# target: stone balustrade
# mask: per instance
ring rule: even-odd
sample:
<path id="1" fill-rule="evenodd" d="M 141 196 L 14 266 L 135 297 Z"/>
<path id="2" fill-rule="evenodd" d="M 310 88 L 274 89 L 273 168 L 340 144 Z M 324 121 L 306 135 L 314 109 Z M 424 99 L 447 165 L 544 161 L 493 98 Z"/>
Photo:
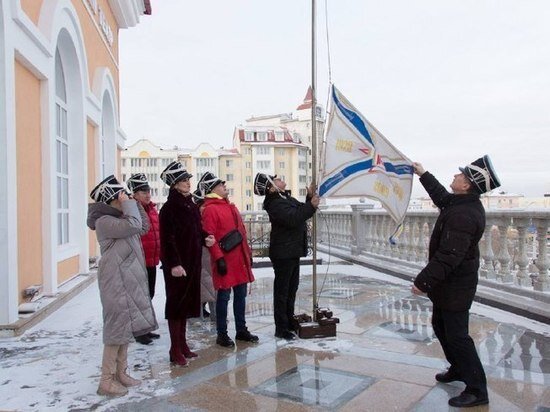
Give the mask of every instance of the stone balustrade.
<path id="1" fill-rule="evenodd" d="M 550 280 L 548 272 L 550 264 L 548 255 L 550 210 L 491 210 L 486 212 L 486 226 L 484 235 L 480 243 L 479 285 L 477 299 L 481 302 L 550 324 Z M 409 211 L 403 223 L 402 230 L 393 244 L 389 240 L 396 226 L 384 209 L 370 209 L 365 205 L 352 205 L 350 210 L 336 210 L 322 207 L 317 215 L 318 250 L 339 257 L 409 280 L 413 279 L 427 262 L 430 236 L 439 213 L 435 210 Z M 268 256 L 270 225 L 266 212 L 242 212 L 243 220 L 248 232 L 248 239 L 255 257 Z"/>
<path id="2" fill-rule="evenodd" d="M 486 212 L 486 229 L 480 245 L 480 278 L 543 292 L 550 292 L 550 280 L 548 272 L 550 262 L 548 255 L 550 211 L 544 210 L 491 210 Z M 351 211 L 332 210 L 328 208 L 322 209 L 318 216 L 319 243 L 324 246 L 323 251 L 332 248 L 349 251 L 352 256 L 363 255 L 417 268 L 424 266 L 428 258 L 428 247 L 429 239 L 438 215 L 438 211 L 411 211 L 407 213 L 401 233 L 394 245 L 389 240 L 395 226 L 389 215 L 383 210 L 368 209 L 366 205 L 352 205 Z"/>

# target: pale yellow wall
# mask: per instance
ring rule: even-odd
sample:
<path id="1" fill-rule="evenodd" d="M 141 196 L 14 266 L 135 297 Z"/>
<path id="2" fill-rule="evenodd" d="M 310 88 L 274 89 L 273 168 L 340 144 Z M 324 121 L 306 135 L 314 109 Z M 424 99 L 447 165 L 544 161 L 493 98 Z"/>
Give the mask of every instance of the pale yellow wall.
<path id="1" fill-rule="evenodd" d="M 98 67 L 108 67 L 113 75 L 117 96 L 119 93 L 118 53 L 118 27 L 114 16 L 111 10 L 107 0 L 99 0 L 98 4 L 105 14 L 113 33 L 114 39 L 110 54 L 106 44 L 103 40 L 103 35 L 95 24 L 82 1 L 83 0 L 71 0 L 78 14 L 83 34 L 88 64 L 89 78 L 89 84 L 93 79 L 94 73 Z M 97 20 L 97 16 L 93 17 Z"/>
<path id="2" fill-rule="evenodd" d="M 92 124 L 88 122 L 87 125 L 87 155 L 88 157 L 87 161 L 88 163 L 87 168 L 88 174 L 87 191 L 88 195 L 98 182 L 97 183 L 96 170 L 96 159 L 95 140 L 95 136 L 96 128 Z M 96 237 L 95 239 L 95 232 L 89 230 L 89 256 L 98 256 Z M 91 200 L 88 196 L 88 201 L 91 202 Z"/>
<path id="3" fill-rule="evenodd" d="M 119 91 L 118 56 L 118 25 L 109 5 L 108 0 L 99 0 L 98 5 L 104 13 L 111 29 L 113 33 L 113 45 L 109 48 L 104 40 L 104 36 L 99 27 L 97 15 L 91 16 L 83 2 L 84 0 L 72 0 L 72 3 L 78 15 L 79 21 L 83 34 L 88 64 L 88 84 L 91 88 L 90 82 L 93 80 L 95 71 L 99 67 L 108 67 L 113 75 L 117 96 Z M 41 9 L 43 2 L 42 0 L 21 0 L 21 5 L 22 9 L 35 24 L 38 24 Z"/>
<path id="4" fill-rule="evenodd" d="M 17 227 L 18 233 L 18 286 L 19 292 L 32 284 L 43 284 L 42 273 L 42 216 L 41 209 L 42 205 L 41 182 L 40 175 L 35 172 L 41 170 L 41 120 L 40 97 L 40 81 L 27 69 L 20 63 L 15 60 L 15 79 L 16 133 L 17 191 L 18 217 Z M 22 296 L 20 292 L 19 297 L 21 302 Z"/>
<path id="5" fill-rule="evenodd" d="M 59 284 L 60 284 L 69 279 L 75 276 L 79 271 L 79 256 L 77 255 L 65 260 L 58 262 L 57 267 L 57 280 Z"/>
<path id="6" fill-rule="evenodd" d="M 22 10 L 23 10 L 35 25 L 37 25 L 39 20 L 41 5 L 42 7 L 42 0 L 20 0 Z"/>

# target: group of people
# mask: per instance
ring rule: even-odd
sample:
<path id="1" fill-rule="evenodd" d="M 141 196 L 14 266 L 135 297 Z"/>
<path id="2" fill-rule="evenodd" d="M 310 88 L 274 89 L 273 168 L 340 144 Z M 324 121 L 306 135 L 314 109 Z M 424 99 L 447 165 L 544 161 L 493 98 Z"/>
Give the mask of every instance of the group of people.
<path id="1" fill-rule="evenodd" d="M 181 163 L 174 161 L 159 176 L 169 188 L 168 198 L 159 213 L 151 200 L 150 187 L 145 173 L 133 174 L 126 183 L 132 194 L 126 193 L 124 186 L 112 175 L 100 182 L 89 195 L 96 202 L 89 205 L 88 226 L 96 232 L 101 254 L 98 271 L 98 281 L 103 312 L 103 359 L 98 394 L 112 396 L 125 395 L 130 386 L 140 385 L 140 381 L 127 375 L 127 348 L 132 339 L 147 345 L 160 336 L 154 332 L 158 327 L 152 303 L 155 290 L 157 264 L 161 263 L 166 291 L 165 317 L 167 321 L 170 338 L 169 358 L 171 363 L 185 367 L 190 359 L 198 356 L 187 344 L 187 319 L 200 316 L 205 301 L 210 303 L 211 319 L 216 321 L 217 345 L 230 348 L 236 345 L 228 333 L 228 304 L 233 290 L 233 312 L 236 332 L 235 340 L 255 343 L 260 339 L 247 329 L 245 314 L 248 284 L 254 281 L 252 270 L 252 252 L 247 241 L 247 234 L 239 210 L 228 198 L 229 192 L 224 181 L 210 172 L 204 173 L 193 192 L 190 180 L 192 176 Z M 297 201 L 285 189 L 286 184 L 275 176 L 257 174 L 255 181 L 255 193 L 266 197 L 264 205 L 270 216 L 272 225 L 270 255 L 275 270 L 274 299 L 275 337 L 290 340 L 296 338 L 291 328 L 299 279 L 299 258 L 307 253 L 306 221 L 315 213 L 320 199 L 310 185 L 305 203 Z"/>
<path id="2" fill-rule="evenodd" d="M 101 251 L 98 275 L 104 322 L 103 337 L 104 346 L 102 372 L 98 394 L 121 395 L 127 393 L 127 387 L 141 383 L 126 373 L 128 343 L 133 339 L 145 341 L 159 337 L 151 331 L 158 329 L 152 304 L 157 265 L 161 260 L 166 288 L 165 316 L 168 321 L 171 344 L 169 354 L 171 362 L 184 366 L 189 358 L 199 356 L 190 350 L 186 340 L 187 318 L 199 316 L 202 309 L 201 294 L 201 277 L 215 286 L 215 304 L 210 307 L 216 322 L 218 346 L 229 347 L 236 345 L 227 332 L 227 311 L 232 289 L 236 340 L 256 343 L 259 339 L 247 329 L 245 315 L 247 285 L 254 281 L 251 250 L 246 239 L 247 235 L 239 211 L 229 200 L 225 182 L 210 172 L 204 173 L 193 193 L 189 174 L 180 162 L 173 162 L 161 173 L 161 178 L 170 188 L 168 199 L 158 215 L 150 199 L 148 183 L 144 174 L 133 175 L 128 182 L 134 198 L 129 197 L 114 176 L 110 176 L 93 189 L 90 195 L 95 202 L 89 205 L 88 226 L 96 232 Z M 488 403 L 487 383 L 485 373 L 468 330 L 469 311 L 477 288 L 479 263 L 479 242 L 485 230 L 485 213 L 479 196 L 501 185 L 488 157 L 484 156 L 463 168 L 454 177 L 451 194 L 419 163 L 413 163 L 414 171 L 440 212 L 430 240 L 428 265 L 417 275 L 411 290 L 414 294 L 427 295 L 433 303 L 432 326 L 451 368 L 435 376 L 436 380 L 444 383 L 462 380 L 467 386 L 461 394 L 448 400 L 452 407 L 469 407 Z M 265 197 L 263 205 L 269 216 L 271 226 L 269 255 L 274 271 L 273 303 L 276 338 L 294 340 L 293 322 L 295 302 L 299 283 L 300 259 L 307 251 L 306 222 L 315 214 L 320 200 L 313 183 L 307 189 L 306 202 L 298 202 L 286 189 L 286 183 L 276 176 L 258 173 L 254 182 L 254 194 Z"/>

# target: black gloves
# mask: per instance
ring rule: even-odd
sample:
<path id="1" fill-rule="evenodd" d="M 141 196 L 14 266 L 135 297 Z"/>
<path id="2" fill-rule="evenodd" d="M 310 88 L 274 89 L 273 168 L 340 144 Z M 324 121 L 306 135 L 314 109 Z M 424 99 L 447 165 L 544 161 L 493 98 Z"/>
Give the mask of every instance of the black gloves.
<path id="1" fill-rule="evenodd" d="M 227 274 L 227 267 L 225 259 L 222 257 L 223 258 L 219 258 L 216 262 L 217 267 L 217 271 L 220 276 L 223 276 Z"/>

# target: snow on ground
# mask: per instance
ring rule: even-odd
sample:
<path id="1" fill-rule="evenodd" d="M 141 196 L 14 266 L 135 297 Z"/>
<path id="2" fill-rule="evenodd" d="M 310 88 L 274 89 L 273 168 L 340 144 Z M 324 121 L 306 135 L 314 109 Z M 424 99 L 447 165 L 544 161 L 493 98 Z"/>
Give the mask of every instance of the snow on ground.
<path id="1" fill-rule="evenodd" d="M 102 330 L 101 307 L 96 282 L 46 319 L 19 337 L 0 339 L 0 410 L 25 410 L 50 411 L 86 409 L 104 410 L 117 404 L 169 394 L 172 386 L 164 379 L 147 379 L 139 388 L 131 388 L 129 395 L 115 400 L 106 400 L 95 393 L 98 385 L 102 352 Z M 149 376 L 151 364 L 166 363 L 169 344 L 166 322 L 163 318 L 165 297 L 162 275 L 159 270 L 155 297 L 153 301 L 161 329 L 161 339 L 147 347 L 131 343 L 129 351 L 129 361 L 132 376 L 142 379 Z M 318 286 L 322 284 L 325 274 L 340 274 L 372 278 L 406 288 L 410 287 L 410 282 L 374 271 L 357 265 L 349 265 L 332 257 L 332 264 L 318 266 Z M 548 325 L 479 304 L 473 304 L 472 313 L 515 325 L 549 336 Z M 299 340 L 288 344 L 296 347 L 315 352 L 345 352 L 351 348 L 352 342 L 335 338 L 334 340 Z M 211 340 L 199 340 L 190 330 L 190 338 L 196 350 L 211 345 Z M 271 267 L 254 270 L 257 278 L 268 278 L 274 276 Z M 311 274 L 311 266 L 302 266 L 302 275 Z M 200 327 L 207 328 L 212 335 L 215 329 L 205 321 Z M 324 262 L 328 262 L 327 255 L 321 255 Z"/>

